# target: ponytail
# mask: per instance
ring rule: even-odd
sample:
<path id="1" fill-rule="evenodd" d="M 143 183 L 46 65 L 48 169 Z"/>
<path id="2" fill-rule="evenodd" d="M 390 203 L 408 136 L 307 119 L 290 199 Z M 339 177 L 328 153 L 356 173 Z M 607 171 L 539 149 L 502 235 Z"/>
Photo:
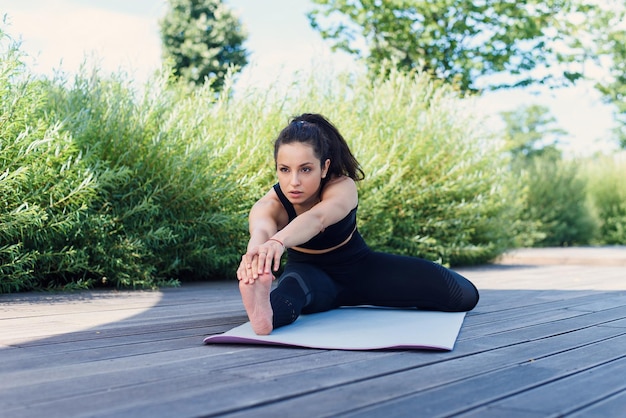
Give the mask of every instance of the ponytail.
<path id="1" fill-rule="evenodd" d="M 281 145 L 296 142 L 306 143 L 312 146 L 316 157 L 320 159 L 321 164 L 330 159 L 327 179 L 345 175 L 356 181 L 361 180 L 365 177 L 364 173 L 345 140 L 336 127 L 322 115 L 318 114 L 305 113 L 293 118 L 288 126 L 281 131 L 274 144 L 274 159 L 276 160 L 278 150 Z"/>

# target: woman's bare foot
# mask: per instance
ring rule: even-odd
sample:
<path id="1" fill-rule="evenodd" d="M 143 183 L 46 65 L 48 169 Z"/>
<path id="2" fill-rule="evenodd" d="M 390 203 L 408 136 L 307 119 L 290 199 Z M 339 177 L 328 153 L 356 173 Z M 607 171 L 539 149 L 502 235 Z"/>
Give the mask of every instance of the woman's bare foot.
<path id="1" fill-rule="evenodd" d="M 261 274 L 255 281 L 249 284 L 242 281 L 239 282 L 239 287 L 243 303 L 245 308 L 253 330 L 258 335 L 269 335 L 273 329 L 272 321 L 273 319 L 273 311 L 270 302 L 270 291 L 272 282 L 274 278 L 272 274 Z"/>

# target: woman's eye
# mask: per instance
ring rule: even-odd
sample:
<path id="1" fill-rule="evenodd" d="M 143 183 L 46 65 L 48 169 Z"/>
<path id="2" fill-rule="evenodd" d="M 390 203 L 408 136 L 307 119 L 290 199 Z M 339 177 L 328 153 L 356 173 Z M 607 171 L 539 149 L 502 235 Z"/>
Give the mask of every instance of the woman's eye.
<path id="1" fill-rule="evenodd" d="M 305 167 L 301 170 L 304 172 L 310 172 L 311 170 L 311 168 L 309 167 Z"/>

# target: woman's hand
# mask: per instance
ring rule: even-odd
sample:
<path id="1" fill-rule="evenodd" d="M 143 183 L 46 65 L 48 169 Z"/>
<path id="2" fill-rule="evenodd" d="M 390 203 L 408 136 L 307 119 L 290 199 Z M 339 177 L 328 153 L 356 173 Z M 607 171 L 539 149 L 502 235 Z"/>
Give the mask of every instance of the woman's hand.
<path id="1" fill-rule="evenodd" d="M 277 241 L 273 240 L 267 240 L 264 244 L 250 248 L 248 252 L 243 255 L 237 273 L 237 278 L 245 283 L 252 283 L 262 274 L 269 274 L 272 270 L 277 271 L 280 266 L 280 260 L 285 248 Z"/>
<path id="2" fill-rule="evenodd" d="M 237 270 L 237 276 L 238 280 L 244 283 L 249 284 L 254 281 L 254 276 L 253 278 L 251 263 L 246 260 L 246 255 L 244 254 Z"/>
<path id="3" fill-rule="evenodd" d="M 257 263 L 257 270 L 258 274 L 264 273 L 268 274 L 279 269 L 282 255 L 285 249 L 281 243 L 274 239 L 270 239 L 263 244 L 257 247 L 258 260 Z"/>

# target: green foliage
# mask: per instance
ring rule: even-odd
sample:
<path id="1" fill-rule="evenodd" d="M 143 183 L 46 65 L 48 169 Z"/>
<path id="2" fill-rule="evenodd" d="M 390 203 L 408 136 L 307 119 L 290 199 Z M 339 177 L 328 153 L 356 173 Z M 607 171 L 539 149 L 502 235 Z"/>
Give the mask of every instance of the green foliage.
<path id="1" fill-rule="evenodd" d="M 373 85 L 364 79 L 359 80 L 346 91 L 343 100 L 336 99 L 321 108 L 333 109 L 329 115 L 344 132 L 366 172 L 366 178 L 360 185 L 360 229 L 369 245 L 378 250 L 423 257 L 452 265 L 485 263 L 526 238 L 521 223 L 517 221 L 521 207 L 517 187 L 508 173 L 508 164 L 491 133 L 485 129 L 485 123 L 471 111 L 470 102 L 463 101 L 450 88 L 431 81 L 426 75 L 419 76 L 392 71 L 389 75 L 378 78 Z"/>
<path id="2" fill-rule="evenodd" d="M 243 252 L 245 233 L 244 191 L 237 185 L 237 178 L 228 176 L 230 161 L 224 160 L 225 139 L 213 134 L 207 110 L 216 99 L 213 89 L 200 89 L 193 98 L 173 94 L 177 90 L 163 90 L 164 82 L 145 88 L 149 93 L 138 99 L 122 80 L 104 80 L 96 74 L 78 76 L 69 86 L 65 80 L 37 81 L 29 78 L 14 45 L 3 57 L 0 90 L 2 111 L 0 118 L 0 193 L 3 197 L 0 211 L 0 292 L 64 286 L 72 288 L 99 285 L 122 287 L 151 287 L 162 284 L 173 284 L 177 280 L 205 279 L 232 275 L 232 266 Z"/>
<path id="3" fill-rule="evenodd" d="M 87 205 L 95 194 L 94 178 L 93 173 L 85 163 L 79 150 L 68 135 L 62 132 L 59 124 L 48 124 L 39 117 L 46 107 L 48 83 L 30 79 L 21 60 L 21 55 L 16 44 L 0 32 L 0 41 L 6 49 L 0 64 L 0 195 L 2 199 L 0 206 L 0 293 L 21 290 L 44 285 L 66 273 L 80 276 L 82 267 L 86 264 L 85 255 L 68 237 L 77 232 L 87 216 Z"/>
<path id="4" fill-rule="evenodd" d="M 344 0 L 313 0 L 318 7 L 308 15 L 312 27 L 320 32 L 323 38 L 332 40 L 336 48 L 366 59 L 369 68 L 376 74 L 390 61 L 400 71 L 416 70 L 431 73 L 437 78 L 456 85 L 463 91 L 478 91 L 476 81 L 479 77 L 496 75 L 509 77 L 507 81 L 490 83 L 494 88 L 526 86 L 532 83 L 547 83 L 555 80 L 560 83 L 568 83 L 582 77 L 581 70 L 567 69 L 560 74 L 550 72 L 539 75 L 535 70 L 554 66 L 558 63 L 579 62 L 586 52 L 576 44 L 583 26 L 574 24 L 570 16 L 587 12 L 597 7 L 573 0 L 559 0 L 515 2 L 492 0 L 481 1 L 463 0 L 414 1 L 410 0 L 382 1 L 365 0 L 348 2 Z"/>
<path id="5" fill-rule="evenodd" d="M 622 158 L 600 157 L 588 163 L 585 170 L 589 180 L 589 194 L 600 222 L 600 231 L 598 243 L 605 245 L 623 245 L 626 241 L 626 181 L 626 160 L 622 152 Z"/>
<path id="6" fill-rule="evenodd" d="M 517 167 L 523 167 L 534 159 L 539 158 L 555 161 L 561 159 L 561 153 L 557 147 L 560 137 L 567 133 L 555 126 L 556 120 L 549 112 L 548 107 L 537 105 L 531 105 L 522 107 L 513 111 L 504 112 L 500 113 L 506 125 L 505 132 L 505 140 L 513 161 Z"/>
<path id="7" fill-rule="evenodd" d="M 243 46 L 247 36 L 238 18 L 225 6 L 221 0 L 168 0 L 170 9 L 160 22 L 161 35 L 166 63 L 173 63 L 173 75 L 194 85 L 204 84 L 207 79 L 212 85 L 214 90 L 221 91 L 229 71 L 237 72 L 247 65 L 247 54 Z"/>
<path id="8" fill-rule="evenodd" d="M 610 1 L 605 4 L 606 8 L 593 16 L 590 20 L 595 31 L 595 43 L 592 47 L 597 49 L 596 55 L 603 57 L 603 63 L 609 61 L 609 65 L 602 65 L 608 72 L 609 77 L 595 84 L 605 101 L 615 106 L 615 118 L 617 125 L 615 130 L 616 138 L 622 148 L 626 149 L 626 30 L 623 23 L 626 18 L 626 3 Z"/>
<path id="9" fill-rule="evenodd" d="M 99 229 L 99 235 L 107 234 L 109 241 L 101 239 L 91 248 L 100 265 L 106 264 L 107 278 L 122 287 L 151 285 L 151 280 L 186 279 L 221 277 L 231 273 L 231 265 L 240 254 L 232 244 L 243 240 L 245 229 L 245 218 L 241 212 L 243 193 L 239 191 L 222 155 L 221 137 L 211 130 L 210 118 L 206 118 L 207 109 L 212 105 L 214 91 L 208 88 L 200 90 L 191 98 L 173 95 L 174 90 L 163 91 L 159 85 L 148 86 L 146 95 L 138 99 L 119 81 L 104 81 L 97 77 L 82 77 L 74 81 L 74 87 L 58 89 L 51 100 L 49 112 L 63 114 L 63 122 L 81 148 L 88 152 L 89 162 L 99 173 L 99 199 L 92 207 Z"/>
<path id="10" fill-rule="evenodd" d="M 506 147 L 511 156 L 513 173 L 528 186 L 524 195 L 524 208 L 522 219 L 534 225 L 534 241 L 531 245 L 540 246 L 559 246 L 589 244 L 594 238 L 597 231 L 597 223 L 588 200 L 586 188 L 586 179 L 578 170 L 578 162 L 564 161 L 557 147 L 558 138 L 566 133 L 555 126 L 555 120 L 546 107 L 537 105 L 531 105 L 501 114 L 506 125 L 505 132 Z"/>
<path id="11" fill-rule="evenodd" d="M 147 85 L 140 96 L 121 78 L 104 79 L 98 74 L 80 74 L 70 82 L 61 76 L 51 80 L 31 80 L 14 48 L 4 55 L 0 88 L 2 112 L 0 119 L 0 191 L 4 197 L 0 209 L 0 246 L 1 292 L 58 287 L 73 289 L 97 286 L 138 288 L 174 284 L 178 281 L 232 277 L 247 240 L 246 215 L 251 205 L 275 183 L 272 142 L 291 116 L 307 111 L 324 113 L 342 130 L 366 171 L 367 179 L 360 184 L 360 229 L 375 249 L 420 256 L 456 265 L 486 262 L 519 242 L 525 224 L 517 221 L 521 207 L 520 192 L 507 172 L 509 163 L 483 124 L 470 110 L 470 102 L 460 99 L 451 89 L 422 76 L 394 73 L 373 83 L 367 78 L 325 80 L 313 78 L 294 84 L 287 96 L 278 98 L 265 91 L 248 90 L 234 95 L 228 82 L 219 96 L 208 84 L 191 92 L 168 82 L 167 74 Z"/>
<path id="12" fill-rule="evenodd" d="M 527 164 L 525 173 L 521 173 L 528 185 L 528 196 L 525 203 L 524 218 L 530 220 L 536 220 L 540 222 L 538 230 L 544 237 L 536 241 L 535 246 L 562 246 L 585 245 L 592 243 L 597 233 L 598 226 L 588 199 L 586 187 L 586 178 L 580 174 L 579 162 L 573 161 L 553 160 L 539 157 L 534 159 Z"/>

